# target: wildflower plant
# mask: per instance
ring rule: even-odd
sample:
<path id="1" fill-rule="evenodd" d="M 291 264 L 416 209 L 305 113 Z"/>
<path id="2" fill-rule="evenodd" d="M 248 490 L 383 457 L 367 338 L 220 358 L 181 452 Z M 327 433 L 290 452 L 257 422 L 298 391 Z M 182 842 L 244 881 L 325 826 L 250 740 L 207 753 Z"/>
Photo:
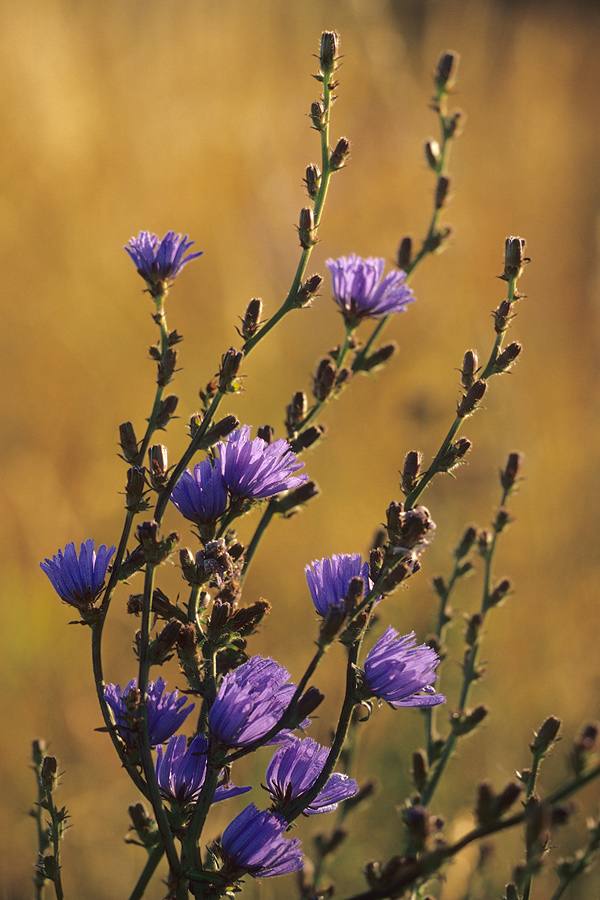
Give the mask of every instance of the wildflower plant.
<path id="1" fill-rule="evenodd" d="M 319 491 L 301 457 L 324 436 L 321 417 L 328 403 L 348 392 L 356 375 L 385 367 L 394 354 L 394 344 L 379 343 L 384 329 L 397 312 L 418 313 L 419 301 L 409 284 L 420 263 L 444 247 L 451 230 L 439 221 L 450 194 L 449 151 L 463 124 L 462 112 L 447 110 L 459 63 L 456 53 L 444 52 L 435 71 L 433 106 L 439 120 L 441 140 L 427 142 L 424 155 L 435 179 L 434 201 L 428 230 L 420 244 L 403 237 L 394 268 L 384 275 L 384 260 L 350 255 L 327 262 L 332 288 L 308 269 L 314 244 L 327 239 L 321 225 L 329 184 L 349 162 L 350 142 L 345 136 L 332 143 L 332 108 L 338 86 L 339 37 L 327 31 L 321 37 L 317 78 L 321 91 L 310 107 L 310 121 L 320 140 L 321 159 L 306 169 L 307 204 L 298 215 L 299 260 L 287 294 L 277 310 L 264 313 L 261 300 L 252 299 L 242 317 L 239 346 L 224 351 L 217 374 L 200 393 L 201 407 L 190 415 L 187 448 L 175 462 L 155 436 L 171 424 L 179 399 L 165 392 L 177 374 L 179 334 L 166 326 L 166 299 L 182 268 L 200 257 L 187 235 L 140 232 L 125 247 L 152 298 L 159 339 L 150 352 L 156 364 L 156 394 L 142 436 L 129 421 L 119 428 L 122 460 L 126 463 L 124 526 L 116 547 L 85 540 L 78 556 L 73 543 L 40 564 L 60 598 L 76 610 L 90 632 L 94 681 L 105 733 L 142 800 L 129 809 L 136 840 L 148 853 L 130 898 L 141 898 L 151 880 L 166 874 L 168 900 L 229 897 L 243 889 L 245 880 L 301 873 L 280 895 L 308 898 L 331 896 L 335 887 L 326 868 L 332 855 L 343 852 L 347 817 L 358 814 L 375 789 L 355 771 L 354 748 L 374 715 L 411 716 L 406 706 L 422 710 L 423 748 L 401 745 L 396 750 L 411 766 L 411 796 L 398 798 L 397 853 L 390 859 L 346 863 L 356 884 L 348 900 L 437 895 L 444 869 L 464 847 L 509 828 L 520 828 L 525 835 L 524 858 L 507 877 L 506 897 L 526 899 L 547 859 L 551 830 L 573 814 L 565 800 L 599 775 L 596 728 L 588 724 L 571 749 L 569 777 L 550 794 L 539 787 L 539 768 L 559 737 L 560 721 L 551 716 L 536 733 L 521 773 L 497 792 L 485 778 L 473 785 L 474 825 L 459 840 L 450 836 L 435 806 L 438 786 L 452 766 L 457 745 L 487 718 L 486 706 L 470 706 L 472 690 L 483 675 L 481 648 L 491 615 L 513 592 L 509 579 L 496 580 L 493 565 L 500 537 L 513 518 L 507 507 L 521 480 L 522 455 L 511 452 L 500 476 L 500 500 L 491 528 L 468 528 L 457 545 L 451 575 L 432 579 L 440 609 L 428 637 L 400 633 L 389 623 L 389 597 L 424 568 L 436 523 L 421 496 L 439 474 L 453 474 L 472 446 L 460 433 L 467 418 L 480 409 L 493 377 L 511 369 L 522 351 L 519 342 L 504 343 L 521 296 L 517 286 L 528 260 L 522 237 L 507 238 L 501 274 L 507 292 L 494 311 L 491 349 L 484 363 L 473 349 L 465 352 L 461 368 L 461 395 L 446 434 L 429 465 L 417 449 L 406 452 L 398 493 L 386 510 L 374 510 L 371 530 L 384 521 L 365 557 L 354 548 L 307 564 L 305 597 L 311 654 L 302 676 L 293 683 L 274 646 L 268 658 L 251 652 L 252 637 L 269 613 L 267 601 L 245 602 L 244 582 L 268 526 L 313 502 Z M 223 404 L 235 402 L 245 361 L 288 315 L 330 292 L 343 315 L 343 332 L 338 348 L 321 356 L 312 379 L 312 396 L 297 390 L 285 410 L 285 436 L 266 426 L 255 433 Z M 34 746 L 39 854 L 35 880 L 38 898 L 49 881 L 63 898 L 61 849 L 68 813 L 55 807 L 58 765 L 39 740 Z M 125 688 L 105 682 L 104 627 L 115 596 L 140 581 L 126 608 L 139 624 L 134 640 L 135 676 Z M 456 621 L 449 604 L 479 557 L 482 569 L 481 608 L 466 618 L 460 692 L 445 687 L 446 637 Z M 324 695 L 318 687 L 320 662 L 335 643 L 345 660 L 338 676 L 343 695 L 331 727 L 331 746 L 320 746 L 309 732 Z M 560 892 L 580 876 L 600 847 L 598 823 L 591 825 L 587 847 L 557 868 Z M 261 750 L 270 755 L 262 787 L 233 783 L 237 760 Z M 206 819 L 212 804 L 252 791 L 252 801 L 236 814 L 234 802 L 222 835 L 211 833 Z M 194 526 L 198 543 L 191 550 L 162 525 L 169 503 Z M 320 835 L 312 847 L 302 844 L 302 817 L 327 814 L 336 817 L 331 835 Z M 186 597 L 169 597 L 158 584 L 163 564 L 179 563 Z M 175 656 L 181 671 L 176 690 L 157 672 Z M 249 541 L 237 532 L 245 514 L 257 507 L 260 514 Z M 436 718 L 445 705 L 450 710 L 448 726 Z"/>

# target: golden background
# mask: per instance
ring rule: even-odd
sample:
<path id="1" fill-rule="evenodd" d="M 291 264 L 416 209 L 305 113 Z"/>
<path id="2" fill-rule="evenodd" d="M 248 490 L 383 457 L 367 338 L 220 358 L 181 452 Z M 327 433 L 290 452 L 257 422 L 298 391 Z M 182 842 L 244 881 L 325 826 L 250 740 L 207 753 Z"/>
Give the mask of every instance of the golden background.
<path id="1" fill-rule="evenodd" d="M 513 374 L 493 379 L 483 409 L 462 430 L 475 445 L 456 479 L 438 479 L 424 499 L 437 523 L 437 536 L 409 590 L 390 599 L 383 615 L 401 632 L 416 631 L 421 641 L 431 628 L 436 610 L 430 580 L 437 573 L 449 574 L 451 553 L 466 523 L 488 526 L 499 498 L 497 473 L 512 449 L 526 454 L 522 488 L 511 504 L 516 521 L 501 542 L 495 572 L 514 579 L 515 593 L 492 616 L 483 656 L 489 673 L 472 695 L 493 708 L 487 723 L 464 742 L 434 803 L 452 835 L 467 827 L 476 782 L 488 777 L 498 790 L 528 761 L 527 743 L 549 713 L 563 718 L 565 738 L 541 775 L 545 791 L 565 773 L 569 742 L 583 721 L 598 716 L 598 294 L 600 16 L 595 5 L 511 4 L 481 0 L 5 2 L 0 36 L 0 251 L 3 265 L 0 666 L 2 697 L 0 900 L 25 900 L 33 895 L 34 821 L 26 816 L 36 793 L 29 765 L 30 740 L 44 736 L 65 773 L 57 801 L 70 809 L 72 827 L 63 846 L 66 897 L 90 900 L 128 897 L 143 863 L 143 851 L 123 844 L 129 804 L 137 800 L 105 737 L 91 679 L 88 635 L 61 604 L 37 564 L 72 540 L 117 543 L 125 465 L 117 458 L 118 423 L 131 419 L 141 433 L 153 397 L 154 368 L 146 349 L 155 339 L 148 298 L 122 246 L 143 228 L 162 235 L 171 228 L 194 239 L 205 255 L 185 270 L 168 298 L 168 324 L 184 335 L 175 390 L 181 398 L 167 438 L 173 459 L 185 447 L 186 419 L 198 406 L 198 393 L 237 338 L 234 328 L 253 295 L 272 313 L 286 294 L 299 255 L 295 230 L 299 209 L 306 204 L 302 181 L 307 163 L 320 159 L 317 135 L 309 129 L 309 104 L 318 97 L 312 74 L 322 29 L 338 29 L 343 59 L 331 140 L 345 134 L 353 142 L 349 167 L 334 178 L 310 269 L 328 277 L 312 309 L 291 314 L 245 366 L 247 392 L 221 407 L 253 426 L 271 422 L 281 434 L 285 406 L 295 390 L 308 389 L 317 359 L 340 339 L 341 319 L 330 299 L 327 258 L 353 253 L 394 258 L 400 237 L 424 234 L 434 183 L 421 153 L 425 138 L 438 137 L 435 116 L 427 107 L 438 56 L 447 48 L 461 53 L 456 104 L 468 113 L 464 136 L 452 148 L 453 201 L 443 217 L 456 231 L 443 255 L 425 260 L 412 284 L 419 299 L 385 336 L 400 342 L 400 354 L 377 379 L 361 378 L 324 415 L 328 440 L 306 456 L 306 468 L 324 492 L 299 518 L 275 524 L 263 544 L 244 597 L 274 604 L 270 621 L 250 651 L 272 653 L 297 679 L 313 652 L 315 614 L 304 581 L 303 565 L 333 553 L 365 552 L 390 500 L 399 499 L 398 470 L 410 449 L 431 458 L 454 418 L 459 369 L 465 349 L 475 346 L 486 359 L 494 337 L 490 313 L 503 298 L 503 239 L 512 233 L 526 237 L 531 260 L 519 286 L 526 294 L 508 338 L 525 348 Z M 378 710 L 365 728 L 358 761 L 358 779 L 377 774 L 381 790 L 364 817 L 353 816 L 347 856 L 333 869 L 342 898 L 364 887 L 360 867 L 368 859 L 388 859 L 402 844 L 398 803 L 411 790 L 407 776 L 412 750 L 423 741 L 419 712 Z M 125 588 L 108 629 L 107 678 L 122 683 L 134 675 Z M 469 898 L 500 897 L 512 863 L 522 857 L 520 835 L 502 835 L 486 881 Z M 340 693 L 340 657 L 334 650 L 314 680 L 329 696 L 311 734 L 326 743 Z M 477 577 L 454 599 L 459 612 L 440 688 L 456 700 L 462 609 L 474 611 L 478 603 Z M 477 856 L 469 851 L 449 871 L 442 900 L 467 898 L 466 880 Z M 278 878 L 250 885 L 248 896 L 290 897 L 292 885 Z M 247 799 L 215 810 L 210 834 L 216 834 Z M 584 825 L 557 834 L 561 852 L 571 852 L 584 835 Z M 600 890 L 593 872 L 577 885 L 576 897 L 594 899 Z M 580 799 L 583 814 L 596 811 L 599 790 L 591 788 Z M 183 584 L 173 568 L 164 582 L 173 597 Z M 165 523 L 192 541 L 174 509 Z M 261 782 L 268 756 L 265 752 L 248 775 Z M 332 827 L 333 820 L 313 821 L 297 835 Z M 552 895 L 551 878 L 541 886 L 541 898 Z M 157 880 L 149 900 L 163 895 Z"/>

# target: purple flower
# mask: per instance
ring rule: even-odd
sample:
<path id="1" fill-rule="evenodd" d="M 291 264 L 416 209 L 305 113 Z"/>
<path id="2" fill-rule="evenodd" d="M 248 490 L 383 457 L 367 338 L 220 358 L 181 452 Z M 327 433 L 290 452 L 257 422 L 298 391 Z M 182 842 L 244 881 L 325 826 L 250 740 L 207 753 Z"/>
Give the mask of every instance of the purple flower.
<path id="1" fill-rule="evenodd" d="M 113 546 L 107 549 L 103 543 L 95 553 L 93 538 L 81 544 L 79 559 L 77 555 L 74 543 L 67 544 L 63 553 L 60 549 L 55 556 L 40 563 L 40 567 L 47 575 L 62 600 L 80 609 L 89 609 L 102 591 L 108 566 L 116 548 Z"/>
<path id="2" fill-rule="evenodd" d="M 283 811 L 286 805 L 311 788 L 325 766 L 329 752 L 328 748 L 322 747 L 309 737 L 277 750 L 270 763 L 267 772 L 267 788 L 278 809 Z M 324 813 L 335 810 L 340 802 L 356 794 L 358 790 L 357 782 L 342 773 L 333 773 L 321 791 L 303 811 L 305 815 Z"/>
<path id="3" fill-rule="evenodd" d="M 251 803 L 226 828 L 221 839 L 221 851 L 225 861 L 225 867 L 246 872 L 254 877 L 267 877 L 286 874 L 302 869 L 303 859 L 301 851 L 301 843 L 297 838 L 287 839 L 283 836 L 288 823 L 277 815 L 258 809 Z"/>
<path id="4" fill-rule="evenodd" d="M 208 743 L 204 735 L 197 735 L 187 748 L 187 738 L 183 735 L 177 735 L 170 739 L 166 750 L 163 755 L 162 745 L 157 747 L 156 773 L 161 794 L 164 799 L 177 803 L 182 809 L 197 800 L 204 782 L 206 772 Z M 252 787 L 237 787 L 232 784 L 217 787 L 212 803 L 248 792 Z"/>
<path id="5" fill-rule="evenodd" d="M 164 694 L 166 683 L 160 676 L 156 683 L 150 682 L 148 686 L 147 716 L 150 745 L 154 746 L 166 742 L 181 726 L 194 707 L 193 703 L 186 707 L 187 697 L 178 697 L 178 690 Z M 136 746 L 141 725 L 139 711 L 140 696 L 137 687 L 137 679 L 133 679 L 122 692 L 120 685 L 106 684 L 105 689 L 105 698 L 113 712 L 117 730 L 124 742 L 130 746 Z"/>
<path id="6" fill-rule="evenodd" d="M 401 270 L 389 272 L 381 282 L 385 263 L 384 258 L 369 258 L 365 260 L 353 254 L 336 260 L 328 259 L 326 264 L 332 275 L 334 299 L 340 308 L 348 326 L 356 326 L 360 320 L 367 317 L 380 318 L 392 313 L 405 311 L 407 304 L 415 299 L 412 291 L 404 283 L 407 274 Z"/>
<path id="7" fill-rule="evenodd" d="M 369 577 L 369 562 L 363 563 L 361 554 L 336 554 L 329 558 L 314 561 L 305 567 L 306 577 L 314 605 L 319 615 L 326 617 L 331 607 L 344 609 L 344 601 L 353 577 L 363 577 L 366 594 L 373 585 Z"/>
<path id="8" fill-rule="evenodd" d="M 390 626 L 368 654 L 365 663 L 364 669 L 367 697 L 376 697 L 387 702 L 393 707 L 429 707 L 445 702 L 446 698 L 442 695 L 436 693 L 431 683 L 437 679 L 435 672 L 439 659 L 435 651 L 426 645 L 415 646 L 415 638 L 414 633 L 401 637 L 395 629 Z"/>
<path id="9" fill-rule="evenodd" d="M 188 470 L 185 471 L 175 486 L 170 499 L 185 518 L 199 525 L 209 522 L 215 522 L 223 513 L 227 505 L 228 496 L 223 481 L 221 471 L 221 460 L 217 459 L 213 467 L 210 460 L 205 460 L 194 467 L 193 474 Z"/>
<path id="10" fill-rule="evenodd" d="M 195 241 L 188 241 L 188 236 L 176 235 L 174 231 L 169 231 L 160 242 L 157 235 L 142 230 L 137 238 L 131 238 L 128 245 L 124 248 L 128 253 L 136 266 L 138 272 L 146 281 L 149 291 L 153 296 L 163 293 L 171 282 L 188 262 L 202 255 L 202 251 L 184 255 Z"/>
<path id="11" fill-rule="evenodd" d="M 287 684 L 289 673 L 272 659 L 256 656 L 224 676 L 209 715 L 209 727 L 216 740 L 227 747 L 243 747 L 264 736 L 279 719 L 290 703 L 296 688 L 292 683 Z M 296 739 L 288 729 L 279 732 L 269 743 L 282 743 Z"/>
<path id="12" fill-rule="evenodd" d="M 223 481 L 233 498 L 262 499 L 296 487 L 308 481 L 308 475 L 292 475 L 304 465 L 298 462 L 286 439 L 279 439 L 270 444 L 258 437 L 250 441 L 250 426 L 245 425 L 230 434 L 225 442 L 220 442 L 217 446 L 220 457 Z"/>

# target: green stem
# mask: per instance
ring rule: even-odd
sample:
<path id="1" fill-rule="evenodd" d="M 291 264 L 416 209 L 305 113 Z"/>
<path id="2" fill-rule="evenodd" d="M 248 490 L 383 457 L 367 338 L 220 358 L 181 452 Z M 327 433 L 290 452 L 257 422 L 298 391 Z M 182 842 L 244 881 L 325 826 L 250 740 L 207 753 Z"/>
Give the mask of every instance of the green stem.
<path id="1" fill-rule="evenodd" d="M 154 586 L 155 564 L 148 561 L 146 565 L 139 659 L 138 689 L 140 694 L 140 706 L 142 725 L 140 744 L 141 759 L 146 780 L 149 799 L 152 804 L 158 827 L 172 873 L 177 876 L 180 871 L 180 864 L 163 802 L 161 797 L 151 750 L 148 725 L 148 686 L 150 666 L 149 647 L 151 624 L 151 605 Z"/>
<path id="2" fill-rule="evenodd" d="M 152 850 L 149 856 L 145 866 L 128 900 L 141 900 L 148 885 L 154 873 L 164 854 L 164 847 L 161 845 Z"/>

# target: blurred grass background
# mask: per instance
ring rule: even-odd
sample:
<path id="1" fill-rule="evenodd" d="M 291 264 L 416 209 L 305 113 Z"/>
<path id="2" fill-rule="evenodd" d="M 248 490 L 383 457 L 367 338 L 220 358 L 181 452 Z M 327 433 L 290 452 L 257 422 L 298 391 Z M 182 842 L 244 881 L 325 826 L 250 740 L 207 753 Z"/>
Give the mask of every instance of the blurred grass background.
<path id="1" fill-rule="evenodd" d="M 456 480 L 438 480 L 424 498 L 439 528 L 420 575 L 386 607 L 387 619 L 400 630 L 428 634 L 436 609 L 429 579 L 451 567 L 451 552 L 467 522 L 487 526 L 499 497 L 497 472 L 512 449 L 525 453 L 525 480 L 512 506 L 516 521 L 499 546 L 496 575 L 514 578 L 516 592 L 493 619 L 484 654 L 489 673 L 472 698 L 493 707 L 488 723 L 463 745 L 434 804 L 453 834 L 465 826 L 476 782 L 487 776 L 499 790 L 527 760 L 532 731 L 551 713 L 563 718 L 565 737 L 598 713 L 600 662 L 598 650 L 598 333 L 600 169 L 597 162 L 600 16 L 596 4 L 563 4 L 474 0 L 319 0 L 209 3 L 202 0 L 85 3 L 47 0 L 35 5 L 7 1 L 0 35 L 1 123 L 0 251 L 4 266 L 0 654 L 3 724 L 0 883 L 1 900 L 31 898 L 35 827 L 26 814 L 36 793 L 28 762 L 32 737 L 45 736 L 65 773 L 58 799 L 73 815 L 63 855 L 67 897 L 127 898 L 142 866 L 142 850 L 124 845 L 128 805 L 137 799 L 99 727 L 87 636 L 58 601 L 37 563 L 70 541 L 117 542 L 125 467 L 117 457 L 118 424 L 130 418 L 140 431 L 155 389 L 146 347 L 155 340 L 148 299 L 122 245 L 141 230 L 187 232 L 206 255 L 181 275 L 169 299 L 168 324 L 184 335 L 177 383 L 181 417 L 167 436 L 172 457 L 185 446 L 185 422 L 224 350 L 238 340 L 233 328 L 251 296 L 263 297 L 267 314 L 280 305 L 299 257 L 294 225 L 305 197 L 301 184 L 306 165 L 319 159 L 318 141 L 305 116 L 319 89 L 311 77 L 322 29 L 339 29 L 344 57 L 331 135 L 352 140 L 352 162 L 333 182 L 311 270 L 325 274 L 324 259 L 353 252 L 393 259 L 400 237 L 425 233 L 433 183 L 422 156 L 423 140 L 437 136 L 435 116 L 428 108 L 433 70 L 441 52 L 450 48 L 462 54 L 456 102 L 468 115 L 466 130 L 452 150 L 453 201 L 444 219 L 456 230 L 446 252 L 421 266 L 412 284 L 420 301 L 387 332 L 402 349 L 383 377 L 362 379 L 324 415 L 330 438 L 305 460 L 324 495 L 299 517 L 273 527 L 255 564 L 245 598 L 267 597 L 275 610 L 251 651 L 270 652 L 298 678 L 313 649 L 314 617 L 304 580 L 304 564 L 332 553 L 365 551 L 391 499 L 399 499 L 397 471 L 410 448 L 432 456 L 453 418 L 462 353 L 473 346 L 486 358 L 494 336 L 490 314 L 505 294 L 500 274 L 505 236 L 524 235 L 532 261 L 519 285 L 526 294 L 510 336 L 526 348 L 513 374 L 493 380 L 485 406 L 463 429 L 475 446 Z M 411 751 L 423 740 L 420 714 L 384 709 L 363 730 L 358 776 L 378 775 L 382 789 L 364 820 L 355 819 L 346 862 L 335 869 L 341 897 L 361 888 L 360 864 L 398 852 L 401 828 L 397 804 L 407 790 Z M 292 391 L 308 388 L 316 360 L 340 339 L 340 320 L 326 289 L 312 309 L 291 315 L 245 366 L 247 393 L 223 407 L 255 426 L 269 421 L 279 429 Z M 108 679 L 126 681 L 134 674 L 123 590 L 109 626 Z M 499 837 L 487 880 L 477 882 L 472 897 L 499 897 L 522 848 L 518 835 Z M 326 742 L 339 693 L 339 658 L 333 652 L 317 682 L 329 695 L 313 736 Z M 467 852 L 451 869 L 440 893 L 444 900 L 464 898 L 477 854 Z M 286 897 L 291 886 L 276 879 L 250 888 L 249 896 Z M 567 739 L 545 769 L 548 789 L 565 770 Z M 476 609 L 479 583 L 474 577 L 456 602 L 461 609 Z M 600 894 L 597 872 L 578 885 L 577 896 L 591 900 Z M 442 686 L 451 703 L 459 669 L 449 661 Z M 579 801 L 584 814 L 596 810 L 599 790 L 590 789 Z M 560 853 L 573 849 L 582 827 L 561 835 Z M 234 806 L 214 812 L 213 834 L 225 826 Z M 181 584 L 174 568 L 165 582 L 175 595 Z M 187 533 L 173 510 L 166 524 Z M 252 773 L 261 781 L 266 754 Z M 158 882 L 148 897 L 164 895 Z"/>

